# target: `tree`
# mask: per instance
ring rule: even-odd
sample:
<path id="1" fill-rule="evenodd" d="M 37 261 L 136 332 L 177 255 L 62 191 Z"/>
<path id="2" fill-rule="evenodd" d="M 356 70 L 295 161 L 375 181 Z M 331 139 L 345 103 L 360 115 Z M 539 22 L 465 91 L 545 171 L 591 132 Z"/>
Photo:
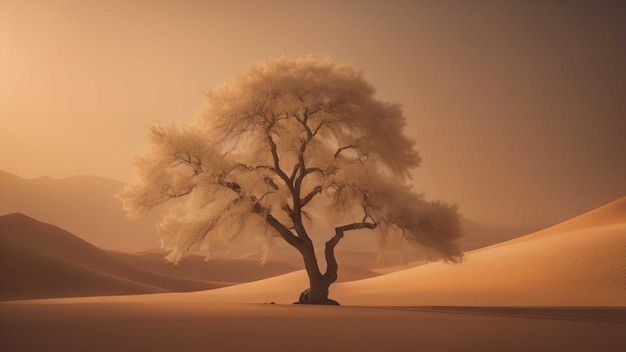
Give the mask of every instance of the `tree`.
<path id="1" fill-rule="evenodd" d="M 254 225 L 256 230 L 264 228 L 265 236 L 282 238 L 302 255 L 311 286 L 301 295 L 300 303 L 329 304 L 328 289 L 337 278 L 338 264 L 333 251 L 346 232 L 362 229 L 378 231 L 381 236 L 400 236 L 423 250 L 426 259 L 457 262 L 463 257 L 455 242 L 461 235 L 458 207 L 439 202 L 429 202 L 413 190 L 410 182 L 411 170 L 419 165 L 420 158 L 414 147 L 414 142 L 403 133 L 405 119 L 399 106 L 376 98 L 374 87 L 365 81 L 361 72 L 328 60 L 320 62 L 310 59 L 291 60 L 280 58 L 249 66 L 232 81 L 216 91 L 207 93 L 207 108 L 187 127 L 156 125 L 150 129 L 150 150 L 146 155 L 135 159 L 139 180 L 125 188 L 120 195 L 126 211 L 132 216 L 141 217 L 154 207 L 178 198 L 186 198 L 158 224 L 162 245 L 169 252 L 168 259 L 177 262 L 190 251 L 200 249 L 209 252 L 215 244 L 231 240 Z M 320 218 L 311 209 L 317 210 L 336 224 L 325 245 L 324 254 L 327 266 L 323 274 L 319 267 L 310 232 L 311 224 Z"/>

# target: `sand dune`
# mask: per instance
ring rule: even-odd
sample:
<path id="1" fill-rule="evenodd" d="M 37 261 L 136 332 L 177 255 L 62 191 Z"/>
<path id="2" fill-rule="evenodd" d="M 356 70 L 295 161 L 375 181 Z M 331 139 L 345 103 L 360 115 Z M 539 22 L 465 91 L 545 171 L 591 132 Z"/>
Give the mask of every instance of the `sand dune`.
<path id="1" fill-rule="evenodd" d="M 227 284 L 180 278 L 153 272 L 139 268 L 117 259 L 106 252 L 57 227 L 40 222 L 21 214 L 12 214 L 0 217 L 0 281 L 3 285 L 0 289 L 0 299 L 15 299 L 93 295 L 126 294 L 148 293 L 174 291 L 190 291 L 221 287 Z"/>
<path id="2" fill-rule="evenodd" d="M 413 305 L 626 305 L 626 212 L 626 197 L 548 229 L 469 253 L 464 263 L 456 266 L 434 263 L 397 272 L 371 279 L 337 285 L 333 293 L 336 298 L 350 304 Z"/>
<path id="3" fill-rule="evenodd" d="M 346 305 L 497 305 L 607 305 L 626 306 L 626 208 L 626 197 L 549 229 L 496 245 L 468 253 L 464 264 L 450 265 L 443 263 L 432 263 L 368 279 L 337 284 L 331 287 L 331 296 Z M 301 271 L 256 282 L 189 295 L 189 299 L 236 302 L 293 301 L 295 297 L 307 284 L 305 273 Z"/>
<path id="4" fill-rule="evenodd" d="M 626 305 L 626 225 L 615 225 L 563 233 L 557 236 L 530 240 L 520 243 L 472 252 L 463 264 L 454 266 L 438 263 L 429 264 L 389 274 L 376 278 L 338 285 L 332 293 L 337 299 L 354 305 L 478 305 Z"/>
<path id="5" fill-rule="evenodd" d="M 536 232 L 532 234 L 499 244 L 500 245 L 508 245 L 514 243 L 550 236 L 554 234 L 559 234 L 570 231 L 607 225 L 622 224 L 626 221 L 626 195 L 614 201 L 573 218 L 558 224 Z"/>

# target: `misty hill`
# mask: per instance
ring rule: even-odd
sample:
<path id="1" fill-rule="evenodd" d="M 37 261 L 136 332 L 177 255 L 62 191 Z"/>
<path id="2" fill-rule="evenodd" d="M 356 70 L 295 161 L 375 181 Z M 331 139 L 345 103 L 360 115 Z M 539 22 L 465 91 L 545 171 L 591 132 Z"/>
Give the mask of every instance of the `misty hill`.
<path id="1" fill-rule="evenodd" d="M 45 177 L 29 180 L 0 170 L 0 215 L 12 213 L 22 213 L 46 222 L 55 224 L 99 247 L 127 251 L 137 251 L 160 247 L 156 233 L 155 226 L 160 216 L 158 211 L 139 221 L 132 221 L 125 216 L 120 203 L 114 196 L 124 187 L 124 183 L 104 178 L 92 176 L 75 176 L 62 179 L 54 179 Z"/>
<path id="2" fill-rule="evenodd" d="M 0 300 L 99 295 L 110 295 L 202 290 L 224 286 L 228 284 L 174 277 L 140 268 L 123 261 L 58 227 L 38 221 L 22 214 L 16 213 L 0 217 Z"/>
<path id="3" fill-rule="evenodd" d="M 0 215 L 15 213 L 22 213 L 45 222 L 54 224 L 101 248 L 125 252 L 136 252 L 160 248 L 156 231 L 156 225 L 164 212 L 156 209 L 144 219 L 137 221 L 128 219 L 122 209 L 120 201 L 114 196 L 126 185 L 122 182 L 95 176 L 74 176 L 62 179 L 55 179 L 47 177 L 27 179 L 0 170 Z M 532 232 L 535 228 L 498 228 L 463 219 L 462 225 L 466 236 L 460 240 L 461 249 L 466 251 L 505 241 Z M 376 243 L 373 236 L 346 236 L 338 249 L 345 251 L 376 251 Z M 372 267 L 376 265 L 376 254 L 363 254 L 371 264 L 365 267 Z M 388 264 L 392 265 L 397 264 L 394 257 L 390 256 Z M 346 256 L 347 264 L 358 264 Z M 259 243 L 255 248 L 261 248 Z"/>

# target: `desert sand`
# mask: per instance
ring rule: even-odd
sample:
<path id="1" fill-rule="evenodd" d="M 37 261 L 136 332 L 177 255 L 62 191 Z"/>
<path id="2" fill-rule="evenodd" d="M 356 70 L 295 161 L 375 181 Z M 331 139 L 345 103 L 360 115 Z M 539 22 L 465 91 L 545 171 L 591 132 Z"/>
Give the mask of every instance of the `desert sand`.
<path id="1" fill-rule="evenodd" d="M 300 291 L 307 287 L 307 279 L 303 270 L 251 282 L 198 292 L 68 298 L 0 302 L 0 346 L 6 351 L 108 351 L 112 350 L 131 351 L 209 350 L 220 351 L 270 350 L 275 351 L 381 351 L 385 350 L 402 351 L 623 351 L 626 347 L 626 196 L 616 201 L 558 225 L 522 237 L 467 253 L 465 261 L 457 265 L 434 263 L 413 266 L 383 275 L 371 275 L 349 266 L 344 271 L 344 281 L 331 286 L 331 297 L 342 303 L 339 307 L 291 305 Z"/>
<path id="2" fill-rule="evenodd" d="M 185 301 L 186 294 L 178 294 L 165 302 L 146 301 L 140 302 L 121 299 L 110 302 L 93 299 L 82 299 L 78 302 L 0 303 L 1 322 L 0 343 L 4 351 L 288 351 L 554 351 L 622 351 L 626 345 L 624 311 L 608 310 L 581 311 L 571 310 L 569 316 L 552 316 L 547 312 L 536 311 L 533 318 L 513 314 L 505 315 L 487 311 L 477 312 L 384 308 L 212 303 Z M 581 315 L 592 318 L 580 319 L 576 316 Z"/>

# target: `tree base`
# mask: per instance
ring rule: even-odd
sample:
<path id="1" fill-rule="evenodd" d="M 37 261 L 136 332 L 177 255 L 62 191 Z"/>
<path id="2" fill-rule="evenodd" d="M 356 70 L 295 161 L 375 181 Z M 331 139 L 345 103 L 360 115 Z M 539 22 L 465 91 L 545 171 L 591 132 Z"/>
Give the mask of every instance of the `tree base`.
<path id="1" fill-rule="evenodd" d="M 327 297 L 323 299 L 319 300 L 314 300 L 316 301 L 311 300 L 310 289 L 308 288 L 301 293 L 299 298 L 297 302 L 293 302 L 293 304 L 303 304 L 324 305 L 340 305 L 337 301 L 327 298 Z"/>

